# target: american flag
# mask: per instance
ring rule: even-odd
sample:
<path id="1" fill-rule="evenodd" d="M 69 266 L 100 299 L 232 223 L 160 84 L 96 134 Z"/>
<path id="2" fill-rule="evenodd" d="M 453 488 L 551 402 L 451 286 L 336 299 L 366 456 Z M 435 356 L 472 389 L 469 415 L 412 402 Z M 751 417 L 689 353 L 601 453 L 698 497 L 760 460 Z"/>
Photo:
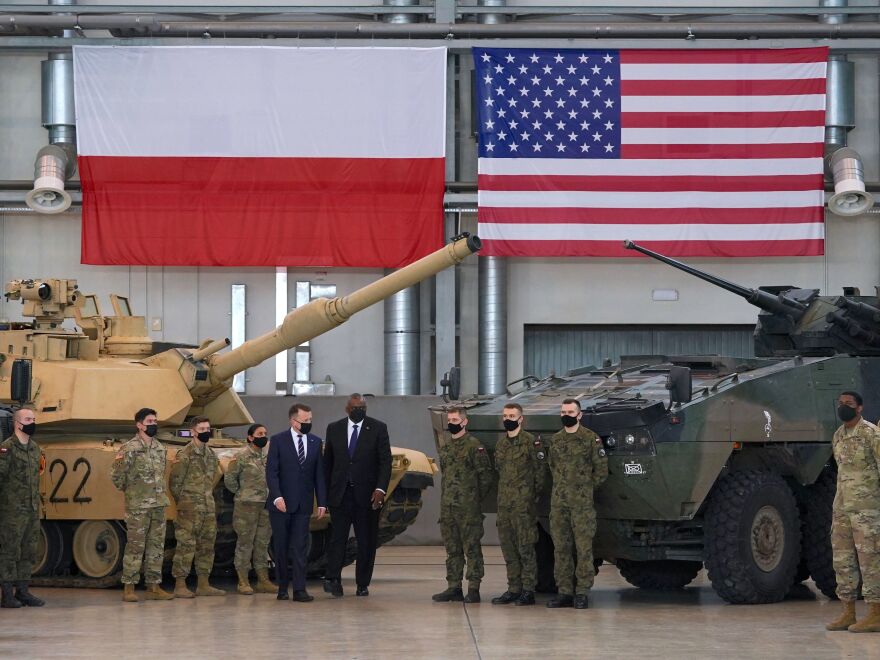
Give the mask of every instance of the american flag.
<path id="1" fill-rule="evenodd" d="M 499 256 L 635 256 L 621 247 L 628 238 L 670 255 L 742 257 L 822 255 L 824 248 L 823 148 L 827 49 L 643 51 L 639 50 L 504 49 L 474 49 L 479 117 L 479 232 L 484 241 L 483 254 Z"/>

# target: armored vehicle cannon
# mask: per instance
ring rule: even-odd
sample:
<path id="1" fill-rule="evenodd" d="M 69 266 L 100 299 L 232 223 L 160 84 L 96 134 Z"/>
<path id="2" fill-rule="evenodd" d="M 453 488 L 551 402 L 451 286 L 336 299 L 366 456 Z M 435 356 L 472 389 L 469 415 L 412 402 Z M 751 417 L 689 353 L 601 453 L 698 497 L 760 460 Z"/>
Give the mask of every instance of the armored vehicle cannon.
<path id="1" fill-rule="evenodd" d="M 842 296 L 820 296 L 818 291 L 791 286 L 748 289 L 628 242 L 628 246 L 748 300 L 760 309 L 755 332 L 755 357 L 706 355 L 630 355 L 600 366 L 584 366 L 562 375 L 528 376 L 519 390 L 491 399 L 476 397 L 455 403 L 468 409 L 469 429 L 492 451 L 502 431 L 501 412 L 507 400 L 522 404 L 527 429 L 546 441 L 560 428 L 559 411 L 563 398 L 578 398 L 584 413 L 582 423 L 600 436 L 609 459 L 610 478 L 596 492 L 598 527 L 594 543 L 595 557 L 617 566 L 624 578 L 637 587 L 648 589 L 679 589 L 691 582 L 705 565 L 716 593 L 731 603 L 766 603 L 780 600 L 796 585 L 811 576 L 822 593 L 834 598 L 835 584 L 829 533 L 836 477 L 829 440 L 838 424 L 835 400 L 842 389 L 857 389 L 865 395 L 865 415 L 871 420 L 880 415 L 880 359 L 873 338 L 880 330 L 876 313 L 880 301 L 847 288 Z M 542 503 L 538 546 L 540 587 L 552 590 L 552 541 L 547 531 L 548 497 Z M 442 406 L 430 411 L 437 445 L 447 442 Z M 483 504 L 486 512 L 496 510 L 492 494 Z"/>
<path id="2" fill-rule="evenodd" d="M 133 435 L 133 413 L 144 405 L 157 409 L 160 429 L 157 437 L 168 447 L 169 458 L 190 439 L 186 421 L 196 415 L 208 415 L 216 432 L 210 443 L 224 467 L 233 452 L 242 446 L 241 441 L 224 434 L 221 429 L 249 424 L 254 421 L 232 386 L 233 375 L 320 335 L 347 321 L 352 315 L 459 262 L 480 248 L 479 237 L 464 235 L 439 250 L 351 294 L 331 299 L 319 298 L 290 312 L 276 329 L 228 351 L 228 339 L 206 340 L 196 347 L 155 342 L 148 337 L 144 317 L 133 315 L 126 297 L 111 295 L 113 315 L 104 316 L 94 295 L 83 294 L 72 279 L 14 280 L 6 285 L 6 299 L 23 301 L 23 315 L 34 320 L 0 325 L 0 405 L 27 405 L 37 411 L 37 439 L 45 454 L 46 468 L 41 479 L 43 514 L 41 555 L 34 571 L 46 584 L 100 586 L 117 583 L 125 542 L 122 495 L 110 483 L 110 466 L 119 446 Z M 421 491 L 433 482 L 434 464 L 421 452 L 393 447 L 392 480 L 380 520 L 380 540 L 388 541 L 414 521 L 421 505 Z M 232 495 L 219 483 L 215 492 L 218 502 L 218 534 L 215 570 L 231 568 L 234 539 L 231 524 Z M 329 528 L 326 520 L 313 521 L 309 570 L 320 571 Z M 4 438 L 11 432 L 10 408 L 0 412 Z M 63 327 L 65 319 L 75 319 L 77 329 Z"/>

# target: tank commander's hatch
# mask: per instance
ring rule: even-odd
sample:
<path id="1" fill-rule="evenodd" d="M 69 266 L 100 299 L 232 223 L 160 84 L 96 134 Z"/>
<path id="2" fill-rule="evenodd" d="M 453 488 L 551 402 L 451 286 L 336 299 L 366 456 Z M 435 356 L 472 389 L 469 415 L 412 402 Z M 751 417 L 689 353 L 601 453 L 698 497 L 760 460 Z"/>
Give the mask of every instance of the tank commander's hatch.
<path id="1" fill-rule="evenodd" d="M 132 316 L 132 313 L 128 297 L 120 296 L 117 294 L 111 294 L 110 299 L 114 310 L 115 316 L 119 317 L 126 316 Z"/>

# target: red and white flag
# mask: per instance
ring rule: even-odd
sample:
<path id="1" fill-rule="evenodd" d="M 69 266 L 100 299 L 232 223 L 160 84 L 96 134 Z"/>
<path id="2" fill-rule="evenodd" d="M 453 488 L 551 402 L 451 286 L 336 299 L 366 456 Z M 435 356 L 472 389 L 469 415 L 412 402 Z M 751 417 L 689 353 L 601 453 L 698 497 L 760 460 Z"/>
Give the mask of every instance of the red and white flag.
<path id="1" fill-rule="evenodd" d="M 83 192 L 82 263 L 211 266 L 317 266 L 400 267 L 442 245 L 442 199 L 444 190 L 446 49 L 440 48 L 127 47 L 76 47 L 74 53 L 78 149 Z"/>
<path id="2" fill-rule="evenodd" d="M 821 255 L 824 248 L 823 148 L 827 49 L 735 50 L 595 50 L 475 48 L 479 112 L 479 233 L 484 242 L 483 254 L 502 256 L 637 256 L 621 246 L 625 238 L 670 255 L 731 257 Z"/>

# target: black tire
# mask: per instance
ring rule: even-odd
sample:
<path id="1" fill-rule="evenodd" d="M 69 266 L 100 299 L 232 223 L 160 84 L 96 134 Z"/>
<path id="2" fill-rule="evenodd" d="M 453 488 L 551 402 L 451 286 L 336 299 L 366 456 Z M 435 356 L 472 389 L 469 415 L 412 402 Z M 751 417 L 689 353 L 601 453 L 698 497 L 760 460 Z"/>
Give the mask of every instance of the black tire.
<path id="1" fill-rule="evenodd" d="M 539 593 L 556 594 L 558 591 L 554 576 L 554 547 L 552 539 L 548 532 L 538 523 L 538 540 L 535 546 L 536 551 L 537 573 L 537 578 L 536 591 Z"/>
<path id="2" fill-rule="evenodd" d="M 815 483 L 807 488 L 803 500 L 805 513 L 802 522 L 803 545 L 802 558 L 810 575 L 818 588 L 826 597 L 836 600 L 836 577 L 833 566 L 833 556 L 830 535 L 833 502 L 836 491 L 837 469 L 833 464 L 825 467 Z"/>
<path id="3" fill-rule="evenodd" d="M 785 597 L 793 582 L 800 558 L 800 522 L 797 504 L 793 494 L 782 477 L 772 472 L 748 470 L 729 473 L 721 478 L 714 487 L 706 511 L 704 521 L 706 567 L 713 587 L 721 598 L 733 604 L 753 604 L 779 602 Z"/>
<path id="4" fill-rule="evenodd" d="M 32 569 L 32 575 L 38 577 L 55 574 L 61 563 L 65 549 L 65 539 L 60 525 L 56 522 L 43 520 L 40 524 L 41 528 L 40 532 L 41 536 L 39 547 L 38 557 Z"/>
<path id="5" fill-rule="evenodd" d="M 692 582 L 702 568 L 702 562 L 694 561 L 661 560 L 637 561 L 618 559 L 616 563 L 622 577 L 634 586 L 643 589 L 655 591 L 669 591 L 680 590 Z"/>

